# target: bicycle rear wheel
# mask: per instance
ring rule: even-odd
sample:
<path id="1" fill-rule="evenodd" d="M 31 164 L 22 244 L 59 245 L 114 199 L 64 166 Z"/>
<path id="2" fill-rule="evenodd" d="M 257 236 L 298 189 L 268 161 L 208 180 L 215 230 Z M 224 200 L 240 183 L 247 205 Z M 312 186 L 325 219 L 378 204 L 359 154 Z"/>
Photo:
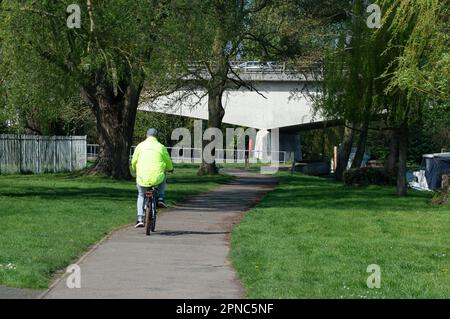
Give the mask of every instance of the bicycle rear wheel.
<path id="1" fill-rule="evenodd" d="M 151 207 L 152 206 L 151 210 L 152 214 L 151 223 L 151 231 L 154 232 L 155 232 L 156 222 L 157 209 L 157 205 L 155 199 L 154 201 L 153 199 Z"/>
<path id="2" fill-rule="evenodd" d="M 150 207 L 148 207 L 152 205 L 150 204 L 151 205 L 146 205 L 145 212 L 145 231 L 147 236 L 151 234 L 150 233 L 152 226 L 152 212 Z"/>

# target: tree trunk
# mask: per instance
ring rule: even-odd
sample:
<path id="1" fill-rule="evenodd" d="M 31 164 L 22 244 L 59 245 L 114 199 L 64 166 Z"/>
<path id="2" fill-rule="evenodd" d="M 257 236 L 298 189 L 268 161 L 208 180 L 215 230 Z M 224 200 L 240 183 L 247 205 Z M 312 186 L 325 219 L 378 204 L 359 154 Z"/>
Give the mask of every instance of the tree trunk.
<path id="1" fill-rule="evenodd" d="M 98 87 L 92 88 L 84 88 L 83 91 L 85 97 L 90 103 L 96 118 L 96 122 L 98 141 L 100 147 L 97 159 L 94 167 L 90 173 L 98 173 L 107 175 L 117 179 L 127 179 L 131 178 L 129 167 L 129 157 L 133 134 L 136 115 L 140 93 L 142 89 L 142 85 L 135 86 L 131 84 L 121 86 L 123 89 L 115 95 L 113 88 L 108 87 L 99 92 Z"/>
<path id="2" fill-rule="evenodd" d="M 399 154 L 399 147 L 398 134 L 397 130 L 392 130 L 389 135 L 390 139 L 389 144 L 389 153 L 387 158 L 385 162 L 385 170 L 389 177 L 390 176 L 396 176 L 397 174 L 396 168 L 398 160 Z"/>
<path id="3" fill-rule="evenodd" d="M 361 131 L 360 132 L 357 146 L 357 150 L 351 167 L 354 168 L 360 168 L 363 161 L 366 147 L 366 143 L 368 134 L 369 121 L 365 121 L 361 127 Z"/>
<path id="4" fill-rule="evenodd" d="M 407 182 L 406 178 L 407 160 L 408 138 L 408 128 L 406 124 L 403 124 L 399 130 L 399 134 L 398 138 L 399 144 L 398 151 L 399 149 L 398 164 L 397 187 L 397 194 L 400 196 L 406 196 L 407 192 Z"/>
<path id="5" fill-rule="evenodd" d="M 371 116 L 372 104 L 373 96 L 373 81 L 370 77 L 368 84 L 367 91 L 363 100 L 363 105 L 364 109 L 362 121 L 361 130 L 359 136 L 357 148 L 356 153 L 354 159 L 352 163 L 352 168 L 360 168 L 364 158 L 369 127 Z"/>
<path id="6" fill-rule="evenodd" d="M 208 128 L 216 128 L 221 129 L 223 117 L 224 117 L 225 111 L 222 105 L 223 88 L 216 89 L 215 84 L 212 89 L 208 90 L 208 116 L 209 114 L 208 123 Z M 211 163 L 206 162 L 204 157 L 202 154 L 202 162 L 198 171 L 197 174 L 201 176 L 206 175 L 213 175 L 218 174 L 216 165 L 215 160 Z M 215 159 L 215 146 L 212 150 L 212 153 Z M 206 144 L 205 141 L 203 141 L 203 150 Z"/>
<path id="7" fill-rule="evenodd" d="M 335 173 L 335 179 L 339 181 L 343 181 L 343 175 L 347 167 L 348 162 L 352 147 L 354 135 L 353 124 L 346 122 L 343 139 L 338 155 L 337 165 Z"/>
<path id="8" fill-rule="evenodd" d="M 212 48 L 213 63 L 206 63 L 210 78 L 206 87 L 208 94 L 208 128 L 216 128 L 221 129 L 223 116 L 224 117 L 225 111 L 222 104 L 222 96 L 226 86 L 228 79 L 229 64 L 228 61 L 229 56 L 226 53 L 226 47 L 228 44 L 227 32 L 229 32 L 223 28 L 227 25 L 223 23 L 219 23 L 215 29 Z M 218 174 L 215 161 L 215 147 L 210 151 L 214 159 L 211 164 L 205 161 L 204 151 L 206 143 L 203 140 L 202 163 L 197 174 L 200 175 L 213 175 Z M 214 6 L 214 12 L 215 16 L 219 21 L 223 21 L 224 15 L 225 5 L 220 2 Z"/>

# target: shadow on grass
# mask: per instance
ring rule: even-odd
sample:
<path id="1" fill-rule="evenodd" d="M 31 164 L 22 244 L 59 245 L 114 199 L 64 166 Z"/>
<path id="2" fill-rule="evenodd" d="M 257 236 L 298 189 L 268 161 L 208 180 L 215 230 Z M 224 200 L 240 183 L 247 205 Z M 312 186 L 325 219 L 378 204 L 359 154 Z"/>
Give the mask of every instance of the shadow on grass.
<path id="1" fill-rule="evenodd" d="M 121 199 L 130 198 L 130 196 L 135 196 L 136 192 L 128 189 L 123 189 L 103 187 L 84 188 L 72 187 L 41 187 L 43 186 L 35 187 L 30 187 L 28 186 L 20 192 L 1 192 L 0 195 L 8 197 L 16 197 L 20 198 L 25 197 L 38 197 L 48 199 L 71 199 L 76 200 L 89 198 L 104 199 L 110 199 L 114 200 Z"/>
<path id="2" fill-rule="evenodd" d="M 15 201 L 23 202 L 29 200 L 37 200 L 36 205 L 47 205 L 44 203 L 54 203 L 48 205 L 56 205 L 57 202 L 64 202 L 85 203 L 88 205 L 102 203 L 135 202 L 137 195 L 137 190 L 134 182 L 115 181 L 109 178 L 89 177 L 72 178 L 61 174 L 50 174 L 52 175 L 29 176 L 22 176 L 24 175 L 2 177 L 0 180 L 0 195 L 11 208 Z M 200 185 L 202 189 L 206 189 L 205 184 L 214 184 L 225 183 L 233 179 L 227 176 L 209 177 L 200 177 L 188 175 L 173 177 L 168 180 L 168 188 L 166 194 L 166 201 L 170 206 L 188 199 L 200 191 L 195 185 Z M 2 211 L 3 215 L 16 213 L 14 209 L 9 209 L 9 212 Z"/>
<path id="3" fill-rule="evenodd" d="M 231 232 L 216 232 L 196 231 L 167 231 L 163 230 L 161 231 L 157 231 L 156 234 L 163 236 L 172 236 L 191 235 L 217 235 L 228 234 Z"/>
<path id="4" fill-rule="evenodd" d="M 269 207 L 273 208 L 298 207 L 310 209 L 329 209 L 347 211 L 351 210 L 386 211 L 412 211 L 418 208 L 418 204 L 423 208 L 433 211 L 433 207 L 429 204 L 430 194 L 420 193 L 416 191 L 410 191 L 407 197 L 398 197 L 393 187 L 370 186 L 366 187 L 354 187 L 346 186 L 340 183 L 325 179 L 313 177 L 296 175 L 294 176 L 285 176 L 281 178 L 282 182 L 280 187 L 268 195 L 266 200 L 261 203 L 258 207 L 265 208 Z"/>

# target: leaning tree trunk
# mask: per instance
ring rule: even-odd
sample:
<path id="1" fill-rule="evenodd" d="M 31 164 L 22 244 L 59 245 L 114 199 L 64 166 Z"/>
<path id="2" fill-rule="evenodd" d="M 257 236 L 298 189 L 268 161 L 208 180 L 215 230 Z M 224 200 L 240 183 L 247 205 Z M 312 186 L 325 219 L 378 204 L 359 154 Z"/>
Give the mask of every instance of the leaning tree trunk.
<path id="1" fill-rule="evenodd" d="M 96 123 L 99 147 L 99 153 L 94 167 L 90 172 L 103 174 L 110 176 L 116 179 L 127 179 L 131 178 L 129 167 L 129 156 L 132 140 L 139 98 L 142 89 L 142 85 L 137 85 L 130 84 L 126 85 L 122 85 L 122 91 L 114 95 L 114 89 L 109 87 L 100 91 L 98 88 L 84 88 L 84 94 L 91 105 L 96 118 Z"/>
<path id="2" fill-rule="evenodd" d="M 359 136 L 357 148 L 356 153 L 354 159 L 352 163 L 352 168 L 357 168 L 361 167 L 364 157 L 366 146 L 370 121 L 370 116 L 372 108 L 372 101 L 373 89 L 372 87 L 373 83 L 370 79 L 365 99 L 363 100 L 364 106 L 364 110 L 362 122 L 361 129 Z"/>
<path id="3" fill-rule="evenodd" d="M 222 123 L 223 118 L 225 113 L 222 103 L 223 88 L 215 88 L 208 90 L 208 116 L 209 114 L 208 123 L 208 128 L 216 128 L 221 129 Z M 202 151 L 202 162 L 199 169 L 197 174 L 201 176 L 206 175 L 214 175 L 218 173 L 216 165 L 215 160 L 211 162 L 206 161 Z M 216 151 L 214 146 L 211 151 L 213 158 L 215 158 Z M 203 150 L 205 147 L 205 141 L 203 141 Z"/>
<path id="4" fill-rule="evenodd" d="M 407 160 L 408 138 L 408 128 L 406 124 L 404 124 L 400 127 L 398 139 L 399 143 L 399 151 L 398 164 L 397 187 L 397 194 L 400 196 L 406 196 L 407 192 L 407 182 L 406 178 Z"/>
<path id="5" fill-rule="evenodd" d="M 368 121 L 365 121 L 361 127 L 361 129 L 358 140 L 357 149 L 352 164 L 351 168 L 357 168 L 361 167 L 364 157 L 365 152 L 368 133 L 368 129 L 369 125 Z"/>
<path id="6" fill-rule="evenodd" d="M 353 128 L 353 124 L 346 122 L 343 141 L 339 150 L 336 169 L 334 178 L 339 181 L 343 181 L 343 175 L 347 167 L 348 162 L 350 155 L 353 142 L 354 132 Z"/>

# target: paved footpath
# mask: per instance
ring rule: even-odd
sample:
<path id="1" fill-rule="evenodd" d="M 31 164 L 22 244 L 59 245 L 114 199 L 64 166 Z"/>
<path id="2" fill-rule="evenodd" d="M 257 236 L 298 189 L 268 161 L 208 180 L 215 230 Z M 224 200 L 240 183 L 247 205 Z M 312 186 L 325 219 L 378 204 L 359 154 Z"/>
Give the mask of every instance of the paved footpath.
<path id="1" fill-rule="evenodd" d="M 118 230 L 100 244 L 78 263 L 81 269 L 81 289 L 68 289 L 66 283 L 66 278 L 62 277 L 41 297 L 48 298 L 244 298 L 244 292 L 228 259 L 230 230 L 239 220 L 246 211 L 257 203 L 263 195 L 275 187 L 276 179 L 258 174 L 234 170 L 228 172 L 238 177 L 233 182 L 206 193 L 198 195 L 174 208 L 166 210 L 158 216 L 156 232 L 146 237 L 143 229 L 135 229 L 131 226 Z"/>
<path id="2" fill-rule="evenodd" d="M 33 299 L 37 298 L 41 293 L 42 295 L 42 290 L 23 289 L 0 286 L 0 300 L 3 299 Z"/>

